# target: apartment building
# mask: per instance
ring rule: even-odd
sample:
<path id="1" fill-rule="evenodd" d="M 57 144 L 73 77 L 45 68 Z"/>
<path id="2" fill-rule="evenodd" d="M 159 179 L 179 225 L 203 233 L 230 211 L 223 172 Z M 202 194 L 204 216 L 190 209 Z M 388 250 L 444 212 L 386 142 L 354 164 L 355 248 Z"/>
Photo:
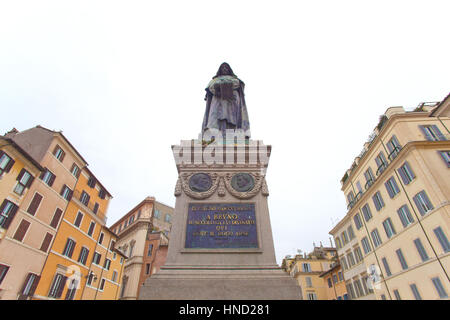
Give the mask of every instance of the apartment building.
<path id="1" fill-rule="evenodd" d="M 342 188 L 348 204 L 348 212 L 330 232 L 334 236 L 350 297 L 354 299 L 448 299 L 449 290 L 450 246 L 448 239 L 450 226 L 450 94 L 441 102 L 420 104 L 414 111 L 406 111 L 401 107 L 389 107 L 382 116 L 362 151 L 355 159 L 351 167 L 341 180 Z"/>
<path id="2" fill-rule="evenodd" d="M 112 231 L 119 236 L 116 247 L 125 254 L 128 258 L 125 264 L 123 276 L 123 285 L 119 295 L 119 299 L 129 300 L 138 299 L 140 288 L 147 278 L 157 271 L 164 264 L 167 254 L 167 247 L 170 236 L 171 224 L 171 219 L 174 211 L 173 208 L 157 201 L 152 197 L 147 197 L 130 211 L 110 227 Z"/>
<path id="3" fill-rule="evenodd" d="M 0 136 L 0 299 L 25 299 L 32 287 L 25 288 L 30 278 L 35 279 L 40 272 L 45 258 L 48 246 L 48 237 L 44 237 L 42 230 L 49 229 L 27 211 L 29 202 L 29 194 L 34 192 L 29 190 L 44 168 L 24 150 L 11 139 Z M 31 285 L 37 282 L 32 280 Z"/>
<path id="4" fill-rule="evenodd" d="M 325 271 L 318 276 L 323 279 L 326 285 L 326 295 L 328 300 L 348 300 L 348 296 L 347 289 L 345 283 L 342 269 L 340 264 L 338 261 L 333 264 L 329 270 Z"/>
<path id="5" fill-rule="evenodd" d="M 328 282 L 321 275 L 325 272 L 331 270 L 337 262 L 337 256 L 336 249 L 331 247 L 315 246 L 312 252 L 308 254 L 299 254 L 292 258 L 288 256 L 282 261 L 282 269 L 287 272 L 296 279 L 301 289 L 302 297 L 303 300 L 329 300 L 330 298 L 327 288 L 328 288 Z M 337 279 L 337 283 L 343 282 L 342 272 Z M 345 292 L 340 296 L 342 300 L 346 299 Z"/>

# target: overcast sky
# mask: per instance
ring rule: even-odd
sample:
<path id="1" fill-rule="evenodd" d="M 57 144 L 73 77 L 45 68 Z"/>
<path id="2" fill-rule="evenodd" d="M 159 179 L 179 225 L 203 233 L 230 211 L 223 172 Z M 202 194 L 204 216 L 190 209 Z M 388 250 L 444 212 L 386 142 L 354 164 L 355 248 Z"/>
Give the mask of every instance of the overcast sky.
<path id="1" fill-rule="evenodd" d="M 204 89 L 223 61 L 228 62 L 237 76 L 246 83 L 245 92 L 253 139 L 262 140 L 273 147 L 267 175 L 270 214 L 278 264 L 286 254 L 312 250 L 312 243 L 328 245 L 332 222 L 345 216 L 346 206 L 340 180 L 362 148 L 382 113 L 390 106 L 403 106 L 409 110 L 426 101 L 441 101 L 450 91 L 449 1 L 195 1 L 0 1 L 0 134 L 15 127 L 20 131 L 39 125 L 62 131 L 88 162 L 91 169 L 114 197 L 108 210 L 108 227 L 149 195 L 169 205 L 175 206 L 174 187 L 178 175 L 170 147 L 184 139 L 196 138 L 200 131 L 205 108 Z"/>

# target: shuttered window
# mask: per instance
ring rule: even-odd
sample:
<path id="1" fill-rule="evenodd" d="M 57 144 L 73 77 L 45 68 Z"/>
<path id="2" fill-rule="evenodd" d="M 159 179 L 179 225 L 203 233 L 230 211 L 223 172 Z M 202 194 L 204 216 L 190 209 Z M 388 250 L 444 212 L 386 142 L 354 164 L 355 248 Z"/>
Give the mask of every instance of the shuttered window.
<path id="1" fill-rule="evenodd" d="M 79 177 L 81 171 L 79 167 L 74 163 L 73 164 L 71 170 L 72 175 L 76 177 L 76 178 L 80 178 Z"/>
<path id="2" fill-rule="evenodd" d="M 65 300 L 74 300 L 75 296 L 78 286 L 78 280 L 74 279 L 70 279 L 70 282 L 69 287 L 66 294 Z"/>
<path id="3" fill-rule="evenodd" d="M 429 260 L 429 257 L 420 239 L 418 238 L 414 240 L 414 243 L 423 262 Z"/>
<path id="4" fill-rule="evenodd" d="M 63 186 L 60 193 L 61 196 L 68 201 L 72 198 L 73 192 L 67 185 L 63 185 Z"/>
<path id="5" fill-rule="evenodd" d="M 440 227 L 436 227 L 438 228 L 433 229 L 434 232 L 443 249 L 444 252 L 449 252 L 450 250 L 450 244 L 442 228 Z"/>
<path id="6" fill-rule="evenodd" d="M 364 253 L 367 254 L 370 252 L 371 252 L 371 247 L 369 241 L 367 237 L 363 237 L 365 238 L 362 238 L 361 242 L 363 247 Z"/>
<path id="7" fill-rule="evenodd" d="M 392 274 L 388 263 L 386 258 L 382 258 L 382 262 L 387 276 L 391 276 Z"/>
<path id="8" fill-rule="evenodd" d="M 373 201 L 377 211 L 380 211 L 385 205 L 380 192 L 376 192 L 372 198 Z"/>
<path id="9" fill-rule="evenodd" d="M 8 173 L 14 164 L 15 162 L 9 155 L 2 151 L 0 151 L 0 176 L 4 173 Z"/>
<path id="10" fill-rule="evenodd" d="M 420 128 L 424 135 L 427 140 L 432 141 L 441 141 L 446 140 L 445 136 L 444 136 L 436 125 L 423 125 L 425 126 L 420 126 Z"/>
<path id="11" fill-rule="evenodd" d="M 387 165 L 387 161 L 385 157 L 383 152 L 381 151 L 375 159 L 375 161 L 377 165 L 377 176 L 379 175 L 386 169 Z"/>
<path id="12" fill-rule="evenodd" d="M 403 227 L 406 227 L 414 222 L 414 220 L 407 205 L 404 205 L 398 209 L 397 212 L 402 223 Z"/>
<path id="13" fill-rule="evenodd" d="M 75 247 L 76 243 L 75 241 L 69 238 L 68 238 L 64 249 L 62 254 L 70 258 L 71 258 Z"/>
<path id="14" fill-rule="evenodd" d="M 93 209 L 93 213 L 96 214 L 97 214 L 99 208 L 99 204 L 97 203 L 96 202 Z"/>
<path id="15" fill-rule="evenodd" d="M 88 235 L 91 236 L 92 236 L 93 233 L 95 228 L 95 222 L 91 222 L 90 227 L 89 225 Z"/>
<path id="16" fill-rule="evenodd" d="M 45 236 L 41 246 L 40 250 L 44 252 L 48 252 L 47 251 L 53 238 L 53 235 L 49 233 L 46 233 L 46 236 Z"/>
<path id="17" fill-rule="evenodd" d="M 396 232 L 392 222 L 390 218 L 387 218 L 387 219 L 383 221 L 383 226 L 385 231 L 388 238 L 391 238 L 394 234 L 395 236 Z"/>
<path id="18" fill-rule="evenodd" d="M 14 188 L 14 192 L 19 195 L 22 195 L 25 189 L 30 187 L 34 179 L 34 177 L 27 170 L 23 169 L 22 169 L 16 179 L 17 181 L 16 187 Z"/>
<path id="19" fill-rule="evenodd" d="M 19 207 L 10 201 L 5 199 L 0 207 L 0 227 L 7 230 L 12 221 Z"/>
<path id="20" fill-rule="evenodd" d="M 15 233 L 13 237 L 16 240 L 22 242 L 23 239 L 31 223 L 23 219 L 20 223 L 20 224 Z"/>
<path id="21" fill-rule="evenodd" d="M 401 177 L 404 184 L 407 185 L 415 179 L 415 175 L 411 168 L 411 167 L 407 161 L 397 170 Z"/>
<path id="22" fill-rule="evenodd" d="M 395 135 L 393 135 L 391 139 L 388 141 L 387 145 L 386 145 L 389 152 L 389 154 L 388 158 L 392 161 L 398 154 L 401 149 L 401 146 L 397 139 Z"/>
<path id="23" fill-rule="evenodd" d="M 365 204 L 362 208 L 363 215 L 367 223 L 372 217 L 372 216 L 370 208 L 368 204 Z"/>
<path id="24" fill-rule="evenodd" d="M 398 290 L 396 289 L 397 290 L 393 290 L 394 295 L 396 299 L 397 300 L 401 300 L 401 297 Z"/>
<path id="25" fill-rule="evenodd" d="M 362 223 L 359 213 L 357 213 L 354 217 L 355 227 L 356 225 L 357 230 L 358 230 L 362 227 Z"/>
<path id="26" fill-rule="evenodd" d="M 434 209 L 434 208 L 427 195 L 424 190 L 422 190 L 413 197 L 413 199 L 419 211 L 422 216 L 426 214 L 428 212 Z"/>
<path id="27" fill-rule="evenodd" d="M 371 236 L 375 247 L 377 247 L 382 244 L 382 242 L 379 234 L 377 229 L 375 229 L 371 232 Z"/>
<path id="28" fill-rule="evenodd" d="M 436 278 L 432 278 L 433 285 L 434 285 L 438 294 L 440 298 L 448 298 L 448 295 L 446 291 L 439 278 L 440 277 L 434 277 Z"/>
<path id="29" fill-rule="evenodd" d="M 67 280 L 67 277 L 66 277 L 61 274 L 57 273 L 54 278 L 52 285 L 50 289 L 49 294 L 48 296 L 54 298 L 60 298 L 64 289 L 65 284 Z"/>
<path id="30" fill-rule="evenodd" d="M 391 198 L 392 198 L 397 194 L 401 191 L 400 190 L 396 182 L 394 177 L 391 177 L 385 184 L 385 186 L 387 190 L 390 197 Z"/>
<path id="31" fill-rule="evenodd" d="M 446 164 L 448 168 L 449 167 L 450 169 L 450 151 L 439 151 L 439 153 L 442 158 Z"/>
<path id="32" fill-rule="evenodd" d="M 0 285 L 4 279 L 5 278 L 7 273 L 9 269 L 9 266 L 8 266 L 1 264 L 0 265 Z"/>
<path id="33" fill-rule="evenodd" d="M 83 191 L 80 197 L 80 201 L 86 206 L 88 206 L 90 200 L 90 196 L 84 191 Z"/>
<path id="34" fill-rule="evenodd" d="M 80 254 L 78 260 L 78 262 L 83 263 L 81 264 L 86 265 L 87 259 L 89 254 L 89 250 L 85 247 L 82 247 L 81 251 L 80 249 Z"/>
<path id="35" fill-rule="evenodd" d="M 53 184 L 56 178 L 56 177 L 52 172 L 47 169 L 41 174 L 40 179 L 49 186 L 51 187 Z"/>
<path id="36" fill-rule="evenodd" d="M 35 215 L 38 208 L 43 198 L 40 194 L 36 193 L 35 193 L 33 198 L 27 210 L 28 213 L 34 216 Z"/>
<path id="37" fill-rule="evenodd" d="M 21 290 L 20 293 L 19 300 L 24 300 L 28 298 L 28 297 L 32 297 L 36 289 L 40 279 L 40 276 L 37 275 L 33 273 L 28 273 Z"/>
<path id="38" fill-rule="evenodd" d="M 416 300 L 422 300 L 421 296 L 417 288 L 416 284 L 411 284 L 410 287 Z"/>
<path id="39" fill-rule="evenodd" d="M 80 212 L 78 212 L 78 213 L 75 220 L 74 224 L 76 227 L 80 227 L 83 217 L 83 214 Z"/>
<path id="40" fill-rule="evenodd" d="M 56 146 L 53 153 L 56 158 L 61 162 L 64 160 L 65 154 L 65 153 L 59 145 L 56 145 Z"/>
<path id="41" fill-rule="evenodd" d="M 404 270 L 408 269 L 408 265 L 403 254 L 401 249 L 397 249 L 399 250 L 396 250 L 396 253 L 401 265 L 402 269 Z"/>
<path id="42" fill-rule="evenodd" d="M 51 227 L 56 228 L 57 228 L 58 225 L 62 214 L 62 210 L 58 208 L 57 208 L 50 224 Z"/>

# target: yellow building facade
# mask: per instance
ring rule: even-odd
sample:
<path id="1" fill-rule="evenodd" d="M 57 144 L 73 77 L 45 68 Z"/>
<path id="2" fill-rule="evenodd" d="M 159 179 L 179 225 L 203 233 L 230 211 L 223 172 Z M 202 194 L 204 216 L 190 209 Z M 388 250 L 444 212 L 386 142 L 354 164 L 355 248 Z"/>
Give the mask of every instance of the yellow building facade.
<path id="1" fill-rule="evenodd" d="M 336 248 L 320 247 L 315 247 L 312 253 L 306 254 L 299 254 L 292 258 L 288 257 L 284 258 L 282 264 L 282 269 L 289 273 L 293 277 L 296 279 L 301 289 L 302 297 L 303 300 L 328 300 L 330 299 L 327 288 L 327 283 L 321 275 L 325 272 L 331 269 L 336 262 Z"/>
<path id="2" fill-rule="evenodd" d="M 355 299 L 369 298 L 374 299 L 448 299 L 450 288 L 449 272 L 450 268 L 450 247 L 448 239 L 450 232 L 450 99 L 448 95 L 441 103 L 423 103 L 413 111 L 407 112 L 401 107 L 388 108 L 359 155 L 341 180 L 342 188 L 348 204 L 348 212 L 330 232 L 334 237 L 350 295 Z M 366 292 L 364 285 L 374 292 Z"/>

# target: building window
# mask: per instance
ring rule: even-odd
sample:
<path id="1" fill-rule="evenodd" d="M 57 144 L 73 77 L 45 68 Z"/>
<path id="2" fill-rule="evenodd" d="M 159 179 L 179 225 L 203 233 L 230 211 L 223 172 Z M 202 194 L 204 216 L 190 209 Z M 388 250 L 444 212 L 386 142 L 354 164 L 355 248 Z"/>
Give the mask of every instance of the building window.
<path id="1" fill-rule="evenodd" d="M 372 198 L 377 211 L 380 211 L 385 205 L 381 195 L 379 191 L 377 191 Z"/>
<path id="2" fill-rule="evenodd" d="M 134 221 L 134 215 L 132 215 L 129 219 L 128 225 L 131 225 Z"/>
<path id="3" fill-rule="evenodd" d="M 332 288 L 332 282 L 331 278 L 328 278 L 327 281 L 329 289 L 330 288 Z"/>
<path id="4" fill-rule="evenodd" d="M 446 163 L 447 167 L 450 167 L 450 151 L 439 151 L 440 156 L 441 156 L 445 163 Z"/>
<path id="5" fill-rule="evenodd" d="M 90 178 L 89 176 L 88 182 L 89 183 L 87 183 L 90 188 L 95 188 L 96 183 L 96 179 L 95 178 L 91 176 Z"/>
<path id="6" fill-rule="evenodd" d="M 406 228 L 406 227 L 414 222 L 414 220 L 411 214 L 407 205 L 404 205 L 398 209 L 397 212 L 401 221 L 403 226 Z"/>
<path id="7" fill-rule="evenodd" d="M 147 256 L 152 256 L 153 246 L 153 244 L 149 244 Z"/>
<path id="8" fill-rule="evenodd" d="M 41 174 L 40 179 L 46 184 L 51 187 L 53 184 L 56 178 L 56 177 L 52 172 L 47 169 Z"/>
<path id="9" fill-rule="evenodd" d="M 0 177 L 4 172 L 8 173 L 14 164 L 15 162 L 11 157 L 2 151 L 0 149 Z"/>
<path id="10" fill-rule="evenodd" d="M 438 227 L 434 229 L 433 230 L 439 242 L 442 247 L 444 252 L 449 252 L 450 250 L 450 244 L 442 228 L 440 227 Z"/>
<path id="11" fill-rule="evenodd" d="M 160 211 L 155 209 L 154 216 L 155 218 L 160 219 L 161 215 Z"/>
<path id="12" fill-rule="evenodd" d="M 31 201 L 29 206 L 27 210 L 27 211 L 29 214 L 34 216 L 35 215 L 38 208 L 43 198 L 40 194 L 36 192 L 33 197 L 32 201 Z"/>
<path id="13" fill-rule="evenodd" d="M 28 230 L 29 226 L 30 226 L 30 222 L 29 222 L 24 219 L 20 222 L 20 224 L 15 233 L 13 237 L 16 240 L 20 242 L 22 242 L 25 235 Z"/>
<path id="14" fill-rule="evenodd" d="M 352 283 L 347 283 L 349 284 L 346 284 L 347 291 L 350 297 L 350 299 L 354 299 L 356 298 L 355 291 L 354 291 Z"/>
<path id="15" fill-rule="evenodd" d="M 106 259 L 105 258 L 104 269 L 108 270 L 110 269 L 111 261 L 112 260 Z"/>
<path id="16" fill-rule="evenodd" d="M 106 192 L 102 187 L 99 192 L 99 194 L 98 194 L 101 199 L 105 199 L 106 195 Z"/>
<path id="17" fill-rule="evenodd" d="M 341 238 L 343 242 L 343 245 L 345 245 L 349 242 L 347 234 L 348 233 L 344 230 L 341 235 Z"/>
<path id="18" fill-rule="evenodd" d="M 342 248 L 342 246 L 341 241 L 339 237 L 336 237 L 335 240 L 336 245 L 338 249 Z"/>
<path id="19" fill-rule="evenodd" d="M 98 242 L 100 244 L 102 244 L 104 237 L 104 233 L 102 232 L 101 231 Z"/>
<path id="20" fill-rule="evenodd" d="M 44 251 L 42 252 L 47 252 L 48 249 L 53 238 L 53 235 L 49 233 L 46 233 L 46 234 L 39 250 Z"/>
<path id="21" fill-rule="evenodd" d="M 366 182 L 365 186 L 366 190 L 374 183 L 375 179 L 372 169 L 370 167 L 365 171 L 364 175 L 366 180 Z"/>
<path id="22" fill-rule="evenodd" d="M 80 212 L 78 212 L 75 220 L 74 225 L 75 226 L 79 228 L 81 224 L 83 218 L 83 214 Z"/>
<path id="23" fill-rule="evenodd" d="M 25 189 L 30 187 L 34 179 L 30 173 L 26 170 L 24 169 L 23 168 L 17 177 L 17 183 L 15 189 L 14 187 L 14 192 L 19 195 L 22 195 Z"/>
<path id="24" fill-rule="evenodd" d="M 340 271 L 339 270 L 338 275 L 339 281 L 343 281 L 344 280 L 343 275 L 344 274 Z"/>
<path id="25" fill-rule="evenodd" d="M 100 284 L 100 288 L 99 288 L 102 292 L 104 290 L 105 282 L 106 282 L 104 278 L 103 277 Z"/>
<path id="26" fill-rule="evenodd" d="M 171 215 L 170 214 L 166 214 L 164 220 L 165 222 L 170 223 L 171 221 Z"/>
<path id="27" fill-rule="evenodd" d="M 146 274 L 148 275 L 150 272 L 150 265 L 148 262 L 146 265 Z"/>
<path id="28" fill-rule="evenodd" d="M 372 217 L 372 216 L 370 208 L 368 204 L 365 204 L 362 208 L 363 215 L 367 223 Z"/>
<path id="29" fill-rule="evenodd" d="M 65 200 L 70 201 L 71 197 L 72 197 L 73 191 L 66 185 L 64 185 L 61 190 L 60 194 Z"/>
<path id="30" fill-rule="evenodd" d="M 382 244 L 382 242 L 379 234 L 377 229 L 373 229 L 375 230 L 372 230 L 371 235 L 375 248 Z"/>
<path id="31" fill-rule="evenodd" d="M 397 249 L 396 252 L 398 258 L 400 262 L 402 269 L 404 270 L 408 269 L 408 266 L 403 254 L 401 250 L 402 249 Z"/>
<path id="32" fill-rule="evenodd" d="M 116 282 L 118 277 L 118 272 L 115 270 L 114 270 L 112 275 L 112 279 L 110 279 L 114 282 Z"/>
<path id="33" fill-rule="evenodd" d="M 126 276 L 123 277 L 121 292 L 120 293 L 120 298 L 123 298 L 125 293 L 126 288 L 128 280 L 128 277 Z"/>
<path id="34" fill-rule="evenodd" d="M 363 247 L 364 253 L 367 254 L 370 252 L 371 252 L 371 247 L 369 241 L 367 237 L 363 237 L 365 238 L 362 238 L 361 242 Z"/>
<path id="35" fill-rule="evenodd" d="M 82 203 L 86 206 L 88 206 L 90 200 L 90 196 L 84 191 L 82 191 L 82 193 L 80 197 L 80 199 L 81 203 Z"/>
<path id="36" fill-rule="evenodd" d="M 381 299 L 382 300 L 386 300 L 386 296 L 383 294 L 380 295 Z"/>
<path id="37" fill-rule="evenodd" d="M 341 256 L 343 257 L 340 257 L 340 261 L 344 270 L 347 270 L 348 268 L 348 266 L 345 256 Z"/>
<path id="38" fill-rule="evenodd" d="M 417 288 L 416 284 L 411 284 L 410 287 L 416 300 L 422 300 L 421 296 Z"/>
<path id="39" fill-rule="evenodd" d="M 398 170 L 404 184 L 407 185 L 415 179 L 415 177 L 414 173 L 411 168 L 408 162 L 406 161 Z"/>
<path id="40" fill-rule="evenodd" d="M 96 225 L 95 222 L 91 222 L 88 230 L 88 235 L 91 236 L 92 236 L 93 232 L 94 232 L 95 226 Z"/>
<path id="41" fill-rule="evenodd" d="M 97 214 L 99 208 L 99 204 L 97 203 L 94 204 L 93 213 L 96 214 Z"/>
<path id="42" fill-rule="evenodd" d="M 75 247 L 76 243 L 75 241 L 69 238 L 68 238 L 64 249 L 62 253 L 64 255 L 70 258 L 71 258 Z"/>
<path id="43" fill-rule="evenodd" d="M 308 300 L 317 300 L 317 296 L 316 293 L 307 293 Z"/>
<path id="44" fill-rule="evenodd" d="M 54 215 L 51 222 L 50 226 L 54 228 L 57 228 L 58 225 L 61 217 L 62 215 L 62 210 L 58 208 L 55 211 Z"/>
<path id="45" fill-rule="evenodd" d="M 401 149 L 401 146 L 397 139 L 395 135 L 393 135 L 391 139 L 388 141 L 387 145 L 386 145 L 389 152 L 389 156 L 388 157 L 391 161 L 396 158 L 396 157 Z"/>
<path id="46" fill-rule="evenodd" d="M 414 243 L 423 262 L 429 260 L 429 257 L 420 239 L 418 238 L 414 240 Z"/>
<path id="47" fill-rule="evenodd" d="M 28 273 L 28 274 L 23 285 L 19 299 L 19 300 L 23 300 L 27 298 L 28 297 L 33 296 L 34 293 L 40 278 L 40 277 L 33 273 Z"/>
<path id="48" fill-rule="evenodd" d="M 439 278 L 440 277 L 435 277 L 433 278 L 432 279 L 433 285 L 434 285 L 438 294 L 440 298 L 448 298 L 448 295 L 446 291 Z"/>
<path id="49" fill-rule="evenodd" d="M 425 126 L 420 126 L 421 129 L 424 134 L 426 139 L 429 141 L 438 141 L 447 140 L 436 125 L 423 125 Z"/>
<path id="50" fill-rule="evenodd" d="M 354 249 L 355 258 L 357 263 L 361 262 L 363 260 L 363 256 L 360 248 L 359 246 Z"/>
<path id="51" fill-rule="evenodd" d="M 387 165 L 387 161 L 385 157 L 383 152 L 381 151 L 375 159 L 375 161 L 377 165 L 377 176 L 379 175 L 386 169 Z"/>
<path id="52" fill-rule="evenodd" d="M 115 241 L 113 240 L 111 240 L 109 248 L 110 251 L 114 250 L 115 246 Z"/>
<path id="53" fill-rule="evenodd" d="M 58 273 L 57 273 L 54 278 L 52 285 L 50 289 L 49 294 L 48 296 L 54 298 L 60 298 L 62 294 L 65 284 L 67 280 L 67 277 L 64 276 Z"/>
<path id="54" fill-rule="evenodd" d="M 55 149 L 54 150 L 53 154 L 61 163 L 64 159 L 65 155 L 65 153 L 59 145 L 56 145 Z"/>
<path id="55" fill-rule="evenodd" d="M 401 297 L 398 290 L 396 289 L 394 290 L 393 291 L 394 295 L 396 299 L 397 300 L 401 300 Z"/>
<path id="56" fill-rule="evenodd" d="M 304 263 L 302 264 L 303 272 L 311 272 L 311 267 L 309 263 Z"/>
<path id="57" fill-rule="evenodd" d="M 81 264 L 86 265 L 87 259 L 89 254 L 89 250 L 85 247 L 82 247 L 78 260 L 78 262 L 83 263 Z"/>
<path id="58" fill-rule="evenodd" d="M 4 264 L 0 264 L 0 284 L 1 284 L 5 277 L 9 269 L 9 266 L 3 265 Z"/>
<path id="59" fill-rule="evenodd" d="M 401 191 L 400 190 L 396 182 L 394 177 L 391 177 L 385 184 L 385 186 L 387 190 L 390 197 L 391 198 L 392 198 L 397 194 Z"/>
<path id="60" fill-rule="evenodd" d="M 19 207 L 10 201 L 5 199 L 0 207 L 0 227 L 6 229 L 7 229 L 12 221 Z"/>
<path id="61" fill-rule="evenodd" d="M 426 214 L 428 212 L 434 209 L 434 208 L 429 199 L 427 195 L 424 190 L 422 190 L 413 197 L 413 199 L 419 211 L 422 216 Z"/>
<path id="62" fill-rule="evenodd" d="M 359 213 L 357 213 L 354 217 L 355 227 L 356 225 L 357 230 L 361 229 L 362 225 L 362 223 Z"/>
<path id="63" fill-rule="evenodd" d="M 335 284 L 338 282 L 338 279 L 336 274 L 333 274 L 332 277 L 334 285 Z"/>
<path id="64" fill-rule="evenodd" d="M 71 171 L 72 175 L 76 177 L 77 178 L 79 177 L 80 173 L 80 169 L 74 162 L 71 169 Z"/>
<path id="65" fill-rule="evenodd" d="M 347 255 L 347 260 L 349 264 L 350 268 L 351 267 L 355 265 L 355 262 L 354 257 L 352 252 L 349 252 Z"/>
<path id="66" fill-rule="evenodd" d="M 66 294 L 65 300 L 74 300 L 78 285 L 78 281 L 75 279 L 69 279 L 70 282 L 69 287 Z"/>
<path id="67" fill-rule="evenodd" d="M 391 237 L 396 234 L 394 227 L 390 218 L 387 218 L 387 219 L 383 221 L 383 226 L 385 231 L 388 238 L 392 238 Z"/>
<path id="68" fill-rule="evenodd" d="M 361 283 L 359 279 L 356 279 L 354 282 L 354 286 L 356 290 L 357 296 L 360 297 L 365 295 L 365 294 L 362 287 Z"/>
<path id="69" fill-rule="evenodd" d="M 370 286 L 368 286 L 369 282 L 370 281 L 368 276 L 366 275 L 364 275 L 361 281 L 362 281 L 362 282 L 365 292 L 366 295 L 370 293 L 373 293 L 374 292 L 372 288 L 371 290 L 371 283 Z"/>
<path id="70" fill-rule="evenodd" d="M 306 283 L 306 287 L 312 287 L 312 281 L 311 277 L 306 277 L 305 279 Z"/>
<path id="71" fill-rule="evenodd" d="M 355 236 L 352 226 L 350 225 L 347 229 L 349 237 L 349 240 L 351 240 L 355 238 Z"/>
<path id="72" fill-rule="evenodd" d="M 93 258 L 92 262 L 97 265 L 100 265 L 101 258 L 101 254 L 97 253 L 99 252 L 94 252 Z"/>
<path id="73" fill-rule="evenodd" d="M 391 276 L 392 274 L 388 263 L 386 258 L 384 258 L 386 257 L 382 258 L 382 262 L 387 276 Z"/>

